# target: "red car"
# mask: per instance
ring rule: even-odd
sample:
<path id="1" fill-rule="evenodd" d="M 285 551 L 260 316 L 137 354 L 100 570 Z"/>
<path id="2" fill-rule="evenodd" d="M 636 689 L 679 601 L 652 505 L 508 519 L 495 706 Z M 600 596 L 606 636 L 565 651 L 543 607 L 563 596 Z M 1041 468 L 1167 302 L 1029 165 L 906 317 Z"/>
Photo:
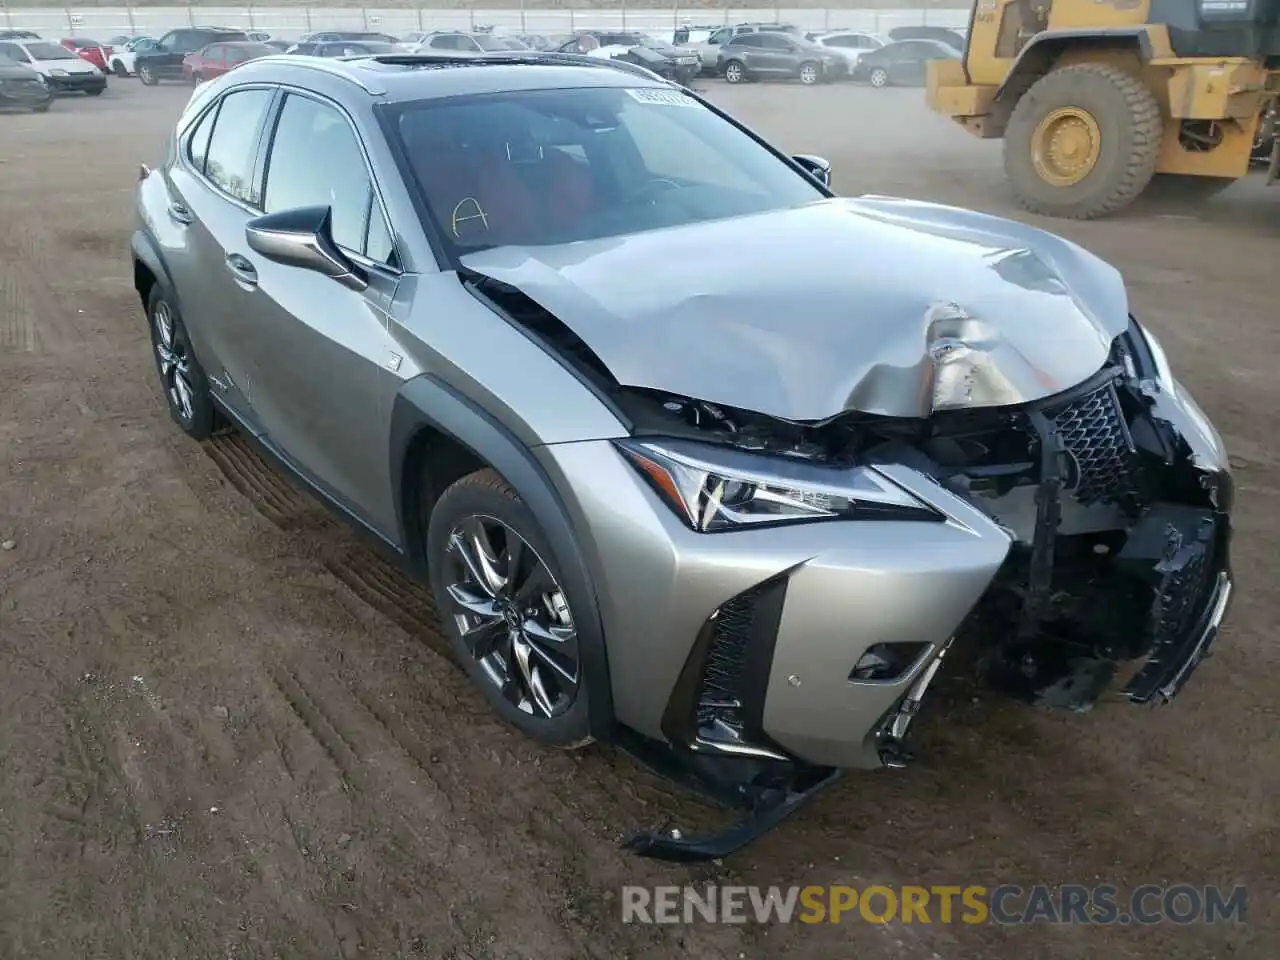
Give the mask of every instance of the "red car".
<path id="1" fill-rule="evenodd" d="M 222 75 L 242 63 L 261 57 L 276 54 L 276 50 L 263 43 L 248 41 L 230 41 L 210 44 L 199 51 L 188 55 L 184 58 L 182 66 L 184 78 L 197 83 Z"/>
<path id="2" fill-rule="evenodd" d="M 112 48 L 93 40 L 81 38 L 68 38 L 61 41 L 61 45 L 97 67 L 104 73 L 109 72 L 108 63 Z"/>

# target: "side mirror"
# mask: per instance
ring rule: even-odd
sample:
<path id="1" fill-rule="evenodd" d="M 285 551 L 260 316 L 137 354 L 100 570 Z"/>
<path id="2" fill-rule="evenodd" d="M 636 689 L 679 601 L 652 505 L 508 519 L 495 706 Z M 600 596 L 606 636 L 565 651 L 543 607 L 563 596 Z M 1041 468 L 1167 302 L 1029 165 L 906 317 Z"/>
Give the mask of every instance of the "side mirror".
<path id="1" fill-rule="evenodd" d="M 253 219 L 246 225 L 245 234 L 249 247 L 268 259 L 281 264 L 320 273 L 353 290 L 362 291 L 369 285 L 359 269 L 337 246 L 332 237 L 331 225 L 332 213 L 330 207 L 305 207 L 269 214 Z"/>
<path id="2" fill-rule="evenodd" d="M 831 187 L 831 163 L 824 158 L 813 155 L 795 155 L 792 159 L 803 168 L 812 177 L 825 187 Z"/>

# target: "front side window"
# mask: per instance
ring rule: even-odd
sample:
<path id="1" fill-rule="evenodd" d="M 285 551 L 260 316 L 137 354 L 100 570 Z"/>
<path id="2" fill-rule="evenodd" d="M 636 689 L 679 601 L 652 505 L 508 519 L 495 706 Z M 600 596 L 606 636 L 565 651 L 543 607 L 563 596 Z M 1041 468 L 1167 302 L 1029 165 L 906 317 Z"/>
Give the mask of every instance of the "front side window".
<path id="1" fill-rule="evenodd" d="M 268 160 L 263 207 L 269 213 L 305 207 L 330 207 L 333 238 L 340 246 L 385 264 L 390 254 L 390 238 L 379 206 L 373 202 L 372 184 L 357 137 L 349 122 L 337 109 L 307 97 L 291 94 L 285 99 L 275 131 Z M 371 227 L 367 221 L 371 213 L 375 221 Z"/>
<path id="2" fill-rule="evenodd" d="M 684 93 L 671 89 L 606 87 L 516 92 L 410 103 L 396 110 L 394 123 L 433 220 L 456 254 L 505 244 L 546 245 L 617 236 L 788 208 L 824 198 L 817 186 L 747 134 Z"/>
<path id="3" fill-rule="evenodd" d="M 254 182 L 254 165 L 260 129 L 272 98 L 271 91 L 264 89 L 250 89 L 231 92 L 223 98 L 209 141 L 204 173 L 216 185 L 230 195 L 247 203 L 256 204 L 257 199 Z"/>

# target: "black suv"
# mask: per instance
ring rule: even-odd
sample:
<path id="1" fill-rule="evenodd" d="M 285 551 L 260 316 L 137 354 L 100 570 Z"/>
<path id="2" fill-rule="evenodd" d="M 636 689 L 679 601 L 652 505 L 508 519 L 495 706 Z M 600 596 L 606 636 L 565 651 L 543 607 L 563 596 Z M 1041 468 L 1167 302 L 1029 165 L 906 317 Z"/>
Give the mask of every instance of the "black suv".
<path id="1" fill-rule="evenodd" d="M 646 68 L 664 79 L 687 85 L 699 74 L 701 63 L 695 51 L 678 49 L 672 44 L 637 32 L 619 31 L 584 31 L 558 47 L 558 52 L 586 54 L 605 46 L 626 48 L 625 52 L 612 52 L 609 59 L 620 60 Z"/>
<path id="2" fill-rule="evenodd" d="M 246 32 L 226 28 L 210 27 L 191 27 L 172 30 L 161 37 L 156 46 L 138 53 L 135 62 L 135 69 L 142 84 L 155 85 L 162 80 L 184 80 L 182 65 L 186 56 L 199 51 L 212 43 L 242 41 L 248 41 Z"/>

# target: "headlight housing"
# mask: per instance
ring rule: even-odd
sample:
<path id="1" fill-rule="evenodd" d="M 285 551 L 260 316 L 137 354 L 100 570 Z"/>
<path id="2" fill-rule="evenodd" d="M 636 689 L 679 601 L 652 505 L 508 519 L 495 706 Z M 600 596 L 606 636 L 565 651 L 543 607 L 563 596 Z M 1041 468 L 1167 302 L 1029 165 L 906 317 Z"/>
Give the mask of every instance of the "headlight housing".
<path id="1" fill-rule="evenodd" d="M 870 466 L 841 468 L 754 454 L 723 447 L 678 440 L 618 440 L 614 444 L 664 502 L 693 530 L 709 533 L 804 522 L 848 520 L 944 521 L 945 516 Z"/>
<path id="2" fill-rule="evenodd" d="M 1138 369 L 1132 372 L 1142 379 L 1152 381 L 1171 396 L 1176 395 L 1176 382 L 1166 354 L 1160 341 L 1148 330 L 1131 317 L 1128 340 Z"/>

